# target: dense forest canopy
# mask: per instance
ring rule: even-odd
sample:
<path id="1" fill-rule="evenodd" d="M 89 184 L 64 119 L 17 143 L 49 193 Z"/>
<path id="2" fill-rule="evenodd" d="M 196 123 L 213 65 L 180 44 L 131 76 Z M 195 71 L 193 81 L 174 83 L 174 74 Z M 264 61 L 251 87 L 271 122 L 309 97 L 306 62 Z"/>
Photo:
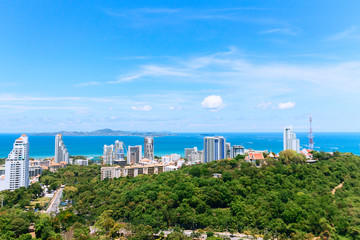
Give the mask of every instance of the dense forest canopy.
<path id="1" fill-rule="evenodd" d="M 295 239 L 311 239 L 316 236 L 321 236 L 324 240 L 330 236 L 334 239 L 360 239 L 360 157 L 351 154 L 337 153 L 333 155 L 322 153 L 313 153 L 320 161 L 309 165 L 297 154 L 288 152 L 277 160 L 267 159 L 260 168 L 243 161 L 243 157 L 229 160 L 224 160 L 193 166 L 185 166 L 177 171 L 163 173 L 159 175 L 142 175 L 134 178 L 128 177 L 100 181 L 100 166 L 70 166 L 55 173 L 45 171 L 40 181 L 44 184 L 58 186 L 66 183 L 64 190 L 64 198 L 72 201 L 73 205 L 54 217 L 44 217 L 30 211 L 25 214 L 21 209 L 25 208 L 29 199 L 36 198 L 36 193 L 29 193 L 35 189 L 20 189 L 13 192 L 6 191 L 6 205 L 1 209 L 0 220 L 0 234 L 9 235 L 9 224 L 16 219 L 23 219 L 27 223 L 36 221 L 37 237 L 60 237 L 60 233 L 71 233 L 75 239 L 89 239 L 89 226 L 96 226 L 99 235 L 116 237 L 120 229 L 131 229 L 133 234 L 129 236 L 135 239 L 146 239 L 152 233 L 167 229 L 201 229 L 208 233 L 218 231 L 243 232 L 261 235 L 266 238 Z M 26 231 L 19 231 L 11 237 L 22 236 Z M 221 173 L 221 178 L 212 177 L 214 173 Z M 24 201 L 19 194 L 21 190 L 21 195 L 28 196 Z M 343 182 L 342 187 L 337 188 L 335 193 L 334 188 Z"/>

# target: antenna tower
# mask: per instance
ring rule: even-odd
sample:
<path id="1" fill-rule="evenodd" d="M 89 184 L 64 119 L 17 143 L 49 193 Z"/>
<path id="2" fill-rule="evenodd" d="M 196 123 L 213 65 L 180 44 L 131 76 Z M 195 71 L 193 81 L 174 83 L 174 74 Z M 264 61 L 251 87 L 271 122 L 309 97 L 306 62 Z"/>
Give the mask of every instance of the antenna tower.
<path id="1" fill-rule="evenodd" d="M 312 128 L 312 117 L 310 114 L 310 130 L 308 135 L 309 141 L 309 149 L 314 150 L 314 138 Z"/>

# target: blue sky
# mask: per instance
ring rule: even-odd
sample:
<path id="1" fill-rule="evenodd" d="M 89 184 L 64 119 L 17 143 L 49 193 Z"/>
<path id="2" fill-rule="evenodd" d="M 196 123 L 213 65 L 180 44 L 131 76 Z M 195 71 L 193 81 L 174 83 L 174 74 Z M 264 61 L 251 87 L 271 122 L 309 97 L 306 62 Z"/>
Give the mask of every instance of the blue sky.
<path id="1" fill-rule="evenodd" d="M 307 131 L 309 114 L 313 115 L 314 131 L 360 131 L 360 94 L 360 1 L 350 1 L 183 1 L 0 1 L 0 132 L 35 132 L 69 130 L 93 130 L 103 128 L 146 131 L 201 132 L 280 132 L 284 126 L 293 125 L 296 131 Z"/>

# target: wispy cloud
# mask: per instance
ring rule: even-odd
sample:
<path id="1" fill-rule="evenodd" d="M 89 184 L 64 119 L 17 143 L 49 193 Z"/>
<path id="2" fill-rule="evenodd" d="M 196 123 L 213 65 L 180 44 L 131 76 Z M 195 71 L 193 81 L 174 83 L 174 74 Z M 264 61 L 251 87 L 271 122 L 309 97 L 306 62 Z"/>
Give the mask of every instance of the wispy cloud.
<path id="1" fill-rule="evenodd" d="M 262 102 L 258 104 L 257 107 L 264 110 L 268 109 L 268 107 L 269 107 L 273 104 L 270 102 Z"/>
<path id="2" fill-rule="evenodd" d="M 207 9 L 187 8 L 147 8 L 125 9 L 120 10 L 110 9 L 105 10 L 104 13 L 110 16 L 131 21 L 131 25 L 140 27 L 144 26 L 163 25 L 173 25 L 173 23 L 185 23 L 189 21 L 236 21 L 255 22 L 263 24 L 278 23 L 278 21 L 272 19 L 248 17 L 243 13 L 249 11 L 273 11 L 275 9 L 254 7 L 236 7 L 232 8 L 211 8 Z"/>
<path id="3" fill-rule="evenodd" d="M 68 106 L 28 106 L 10 105 L 0 105 L 0 108 L 5 108 L 21 110 L 83 110 L 88 109 L 88 107 L 84 107 Z"/>
<path id="4" fill-rule="evenodd" d="M 186 72 L 186 69 L 180 69 L 165 67 L 154 65 L 143 65 L 139 71 L 133 74 L 129 74 L 126 76 L 119 76 L 117 80 L 115 81 L 110 81 L 106 83 L 111 84 L 127 82 L 137 79 L 145 77 L 161 77 L 165 76 L 176 77 L 183 77 L 190 76 L 190 73 Z"/>
<path id="5" fill-rule="evenodd" d="M 360 40 L 360 27 L 356 26 L 352 26 L 348 28 L 331 36 L 326 39 L 330 41 L 345 40 Z"/>
<path id="6" fill-rule="evenodd" d="M 149 105 L 140 105 L 138 106 L 132 106 L 131 108 L 132 110 L 141 111 L 148 111 L 152 110 L 152 107 Z"/>
<path id="7" fill-rule="evenodd" d="M 299 31 L 298 29 L 286 28 L 275 28 L 271 29 L 260 32 L 260 34 L 276 34 L 293 35 L 297 35 Z"/>
<path id="8" fill-rule="evenodd" d="M 101 83 L 94 81 L 89 81 L 91 82 L 87 82 L 76 84 L 74 85 L 76 86 L 91 86 L 98 85 Z"/>

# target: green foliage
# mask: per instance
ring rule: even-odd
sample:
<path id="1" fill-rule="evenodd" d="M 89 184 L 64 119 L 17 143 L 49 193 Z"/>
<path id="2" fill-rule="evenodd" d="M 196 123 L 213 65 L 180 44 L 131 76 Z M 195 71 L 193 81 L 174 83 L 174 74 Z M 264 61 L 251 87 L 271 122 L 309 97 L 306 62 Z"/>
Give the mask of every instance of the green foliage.
<path id="1" fill-rule="evenodd" d="M 355 237 L 358 232 L 358 217 L 357 212 L 360 207 L 352 202 L 353 209 L 344 207 L 354 200 L 355 191 L 348 195 L 349 199 L 343 200 L 336 197 L 345 191 L 349 192 L 351 188 L 346 187 L 348 183 L 359 185 L 360 162 L 359 157 L 349 155 L 333 156 L 326 161 L 320 161 L 314 164 L 303 164 L 305 160 L 302 155 L 289 151 L 285 151 L 280 155 L 280 159 L 267 166 L 257 168 L 248 163 L 235 159 L 218 161 L 190 167 L 186 166 L 177 171 L 163 173 L 159 175 L 144 175 L 133 178 L 110 179 L 103 181 L 98 180 L 99 169 L 92 166 L 79 168 L 71 166 L 65 169 L 74 173 L 74 178 L 69 175 L 68 180 L 73 183 L 68 184 L 69 190 L 64 191 L 65 198 L 72 199 L 77 203 L 73 207 L 79 214 L 80 220 L 95 224 L 103 234 L 110 236 L 112 229 L 117 221 L 129 222 L 134 226 L 148 226 L 152 229 L 167 229 L 175 226 L 179 226 L 184 229 L 209 228 L 215 231 L 244 231 L 248 229 L 259 234 L 266 230 L 268 236 L 278 237 L 283 236 L 292 237 L 310 235 L 317 236 L 328 233 L 332 236 L 340 236 Z M 138 228 L 133 238 L 139 239 L 144 238 L 149 234 Z M 343 189 L 338 189 L 334 197 L 330 191 L 347 177 Z M 218 179 L 212 177 L 213 172 L 222 174 L 222 178 Z M 350 211 L 352 215 L 351 220 L 347 217 Z M 65 178 L 61 174 L 56 177 Z"/>
<path id="2" fill-rule="evenodd" d="M 40 216 L 40 218 L 36 221 L 35 226 L 35 233 L 37 238 L 46 239 L 48 239 L 56 235 L 52 227 L 51 220 L 50 216 L 44 214 Z"/>
<path id="3" fill-rule="evenodd" d="M 306 161 L 306 159 L 304 155 L 296 152 L 296 151 L 288 149 L 289 150 L 287 150 L 280 152 L 279 157 L 279 161 L 283 162 L 282 163 L 287 165 L 292 163 L 297 164 L 304 164 Z"/>
<path id="4" fill-rule="evenodd" d="M 70 166 L 55 173 L 48 172 L 40 179 L 44 184 L 67 183 L 63 193 L 63 200 L 73 200 L 73 204 L 53 218 L 41 215 L 37 216 L 31 211 L 26 212 L 21 210 L 23 204 L 39 194 L 39 186 L 34 185 L 28 189 L 19 189 L 13 192 L 7 191 L 2 192 L 6 205 L 0 212 L 0 239 L 8 239 L 25 236 L 30 223 L 35 222 L 35 232 L 38 239 L 58 238 L 61 231 L 71 232 L 74 239 L 89 239 L 89 226 L 95 226 L 98 235 L 107 238 L 118 238 L 124 230 L 130 239 L 151 239 L 153 234 L 168 229 L 206 229 L 210 238 L 217 239 L 210 233 L 220 231 L 241 232 L 264 235 L 264 239 L 311 239 L 315 237 L 342 239 L 360 239 L 360 157 L 343 153 L 331 155 L 324 153 L 313 153 L 321 161 L 311 164 L 304 164 L 304 158 L 292 151 L 285 151 L 280 154 L 279 161 L 274 161 L 259 168 L 240 159 L 224 160 L 193 166 L 185 166 L 177 171 L 162 173 L 158 175 L 142 175 L 135 178 L 123 178 L 100 180 L 100 166 Z M 167 239 L 189 239 L 178 231 L 174 231 Z M 344 185 L 332 195 L 332 190 L 341 183 Z M 211 177 L 215 173 L 222 174 L 222 178 Z"/>

